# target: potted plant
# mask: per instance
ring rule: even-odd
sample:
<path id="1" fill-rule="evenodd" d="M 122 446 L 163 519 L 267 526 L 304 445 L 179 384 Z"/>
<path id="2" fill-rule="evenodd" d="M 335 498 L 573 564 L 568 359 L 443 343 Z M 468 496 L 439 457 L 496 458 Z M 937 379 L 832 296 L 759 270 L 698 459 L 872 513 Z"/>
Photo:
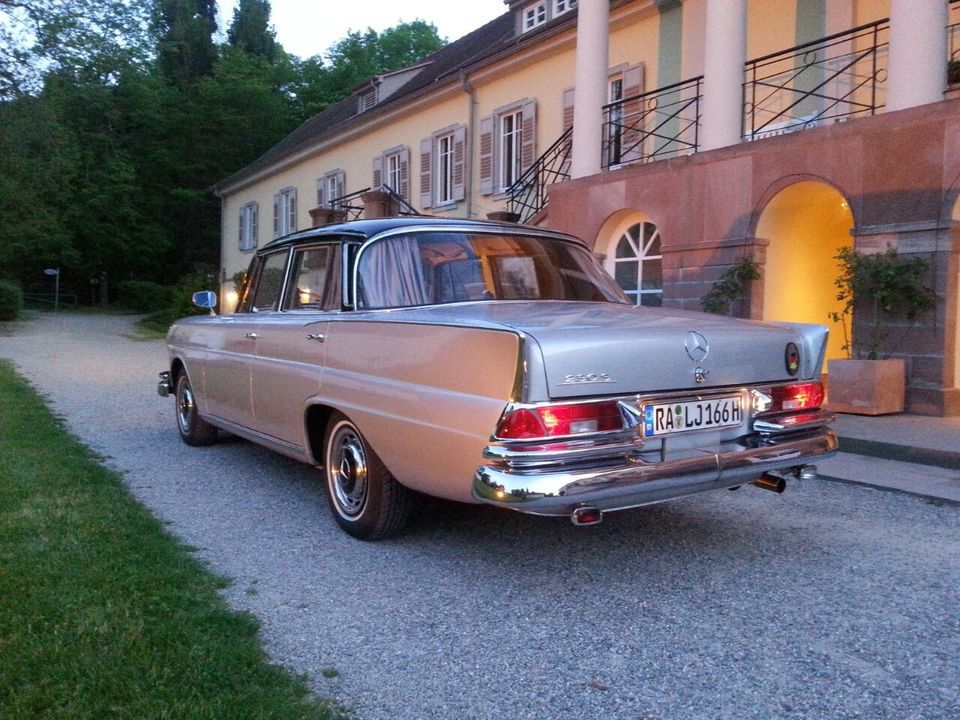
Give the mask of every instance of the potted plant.
<path id="1" fill-rule="evenodd" d="M 902 327 L 903 320 L 913 325 L 926 312 L 935 306 L 936 295 L 929 283 L 930 264 L 922 258 L 901 256 L 892 247 L 883 253 L 866 254 L 845 247 L 836 255 L 842 272 L 835 282 L 838 291 L 836 298 L 842 305 L 841 311 L 830 313 L 830 319 L 839 324 L 843 330 L 847 359 L 833 359 L 828 362 L 829 408 L 839 412 L 873 415 L 901 412 L 904 408 L 906 367 L 903 359 L 892 358 L 907 334 Z"/>

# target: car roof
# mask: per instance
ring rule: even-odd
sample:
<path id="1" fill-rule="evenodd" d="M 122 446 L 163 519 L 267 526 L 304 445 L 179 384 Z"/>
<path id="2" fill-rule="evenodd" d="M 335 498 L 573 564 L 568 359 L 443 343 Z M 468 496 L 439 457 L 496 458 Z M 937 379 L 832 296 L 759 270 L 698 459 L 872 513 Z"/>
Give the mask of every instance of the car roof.
<path id="1" fill-rule="evenodd" d="M 401 216 L 385 218 L 351 221 L 317 227 L 295 232 L 267 243 L 260 251 L 265 251 L 311 239 L 320 239 L 326 236 L 337 236 L 352 235 L 361 240 L 369 238 L 386 231 L 405 228 L 416 229 L 432 228 L 441 229 L 445 227 L 461 229 L 466 228 L 474 228 L 487 231 L 496 230 L 517 233 L 548 234 L 568 240 L 574 240 L 582 244 L 582 240 L 573 236 L 547 229 L 511 223 L 422 216 Z"/>

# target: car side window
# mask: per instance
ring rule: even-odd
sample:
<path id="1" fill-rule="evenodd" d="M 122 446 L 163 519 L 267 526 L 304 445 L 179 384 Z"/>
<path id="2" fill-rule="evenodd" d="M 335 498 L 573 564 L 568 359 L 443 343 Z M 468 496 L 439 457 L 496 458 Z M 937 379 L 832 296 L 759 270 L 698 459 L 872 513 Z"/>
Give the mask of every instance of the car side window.
<path id="1" fill-rule="evenodd" d="M 291 279 L 282 308 L 292 310 L 330 310 L 339 309 L 341 304 L 340 289 L 339 244 L 332 243 L 295 250 L 292 262 Z"/>
<path id="2" fill-rule="evenodd" d="M 278 252 L 264 257 L 259 271 L 252 298 L 251 311 L 256 312 L 273 311 L 279 309 L 280 292 L 282 288 L 287 256 L 287 252 Z"/>

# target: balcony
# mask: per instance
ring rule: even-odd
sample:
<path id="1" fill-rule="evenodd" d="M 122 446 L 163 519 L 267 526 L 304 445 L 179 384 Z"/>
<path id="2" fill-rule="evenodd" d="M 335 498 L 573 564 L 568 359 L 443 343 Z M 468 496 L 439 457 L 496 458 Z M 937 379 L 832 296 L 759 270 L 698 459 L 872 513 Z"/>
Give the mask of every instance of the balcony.
<path id="1" fill-rule="evenodd" d="M 603 158 L 602 167 L 608 169 L 625 164 L 653 161 L 696 152 L 699 146 L 700 111 L 703 77 L 699 76 L 691 79 L 618 101 L 604 106 L 603 142 L 602 147 Z"/>

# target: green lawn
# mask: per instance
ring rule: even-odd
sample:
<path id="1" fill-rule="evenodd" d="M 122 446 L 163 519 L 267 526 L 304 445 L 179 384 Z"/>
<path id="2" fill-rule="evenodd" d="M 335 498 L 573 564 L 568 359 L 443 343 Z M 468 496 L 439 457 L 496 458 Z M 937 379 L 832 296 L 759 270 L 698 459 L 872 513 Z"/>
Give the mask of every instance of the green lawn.
<path id="1" fill-rule="evenodd" d="M 8 364 L 0 362 L 0 719 L 32 718 L 139 718 L 157 720 L 168 718 L 342 718 L 331 704 L 311 698 L 303 681 L 269 662 L 258 642 L 255 618 L 229 609 L 216 591 L 225 581 L 208 571 L 131 496 L 117 474 L 101 466 L 94 455 L 71 436 Z"/>

